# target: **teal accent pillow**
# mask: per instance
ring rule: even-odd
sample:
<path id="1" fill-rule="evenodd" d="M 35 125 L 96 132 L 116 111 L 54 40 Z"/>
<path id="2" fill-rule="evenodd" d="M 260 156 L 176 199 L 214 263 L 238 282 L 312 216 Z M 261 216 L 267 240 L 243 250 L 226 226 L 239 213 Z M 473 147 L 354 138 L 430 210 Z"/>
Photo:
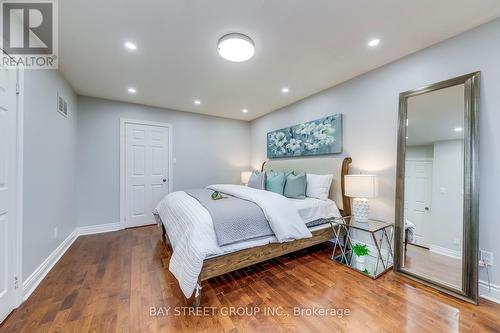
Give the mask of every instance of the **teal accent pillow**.
<path id="1" fill-rule="evenodd" d="M 265 183 L 266 184 L 265 189 L 268 191 L 274 192 L 283 195 L 284 188 L 286 180 L 286 176 L 285 172 L 280 172 L 268 171 L 270 172 L 266 172 L 266 176 Z"/>
<path id="2" fill-rule="evenodd" d="M 306 199 L 306 194 L 307 178 L 305 172 L 302 172 L 296 175 L 292 173 L 287 176 L 285 185 L 284 190 L 284 196 L 289 198 L 300 199 Z"/>

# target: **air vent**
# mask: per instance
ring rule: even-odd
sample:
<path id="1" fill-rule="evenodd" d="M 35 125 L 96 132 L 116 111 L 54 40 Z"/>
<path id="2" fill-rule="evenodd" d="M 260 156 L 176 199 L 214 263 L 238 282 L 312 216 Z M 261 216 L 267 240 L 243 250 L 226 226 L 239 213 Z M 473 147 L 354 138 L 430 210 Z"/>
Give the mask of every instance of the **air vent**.
<path id="1" fill-rule="evenodd" d="M 66 117 L 68 116 L 68 106 L 67 102 L 63 97 L 58 94 L 57 104 L 57 108 L 58 112 L 59 112 Z"/>

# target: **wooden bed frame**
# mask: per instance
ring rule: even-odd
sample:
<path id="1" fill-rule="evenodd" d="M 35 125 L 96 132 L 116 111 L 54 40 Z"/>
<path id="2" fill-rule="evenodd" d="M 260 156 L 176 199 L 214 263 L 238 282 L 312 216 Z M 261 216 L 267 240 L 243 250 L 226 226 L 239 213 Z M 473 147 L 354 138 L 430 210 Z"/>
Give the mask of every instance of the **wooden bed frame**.
<path id="1" fill-rule="evenodd" d="M 226 254 L 211 258 L 205 260 L 199 277 L 198 284 L 201 288 L 201 282 L 227 273 L 259 263 L 293 252 L 303 249 L 328 241 L 334 237 L 333 229 L 329 228 L 323 228 L 312 231 L 312 237 L 283 243 L 272 243 L 265 245 L 242 250 Z M 343 216 L 347 216 L 351 215 L 350 197 L 345 196 L 345 190 L 344 177 L 349 171 L 349 166 L 352 162 L 352 158 L 348 157 L 342 161 L 341 178 L 341 188 L 343 209 L 340 210 Z M 163 224 L 158 215 L 154 215 L 162 229 L 163 240 L 168 249 L 172 251 L 171 244 Z M 189 300 L 194 308 L 200 306 L 201 293 L 198 289 Z M 266 162 L 263 162 L 261 170 L 263 171 Z"/>

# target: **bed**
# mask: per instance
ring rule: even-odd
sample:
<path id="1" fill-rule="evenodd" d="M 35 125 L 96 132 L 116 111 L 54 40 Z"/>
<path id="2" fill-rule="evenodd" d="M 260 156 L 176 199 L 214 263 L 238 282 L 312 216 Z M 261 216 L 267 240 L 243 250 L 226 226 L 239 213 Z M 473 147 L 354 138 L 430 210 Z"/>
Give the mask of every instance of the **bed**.
<path id="1" fill-rule="evenodd" d="M 273 228 L 275 235 L 246 240 L 223 246 L 214 246 L 212 238 L 214 226 L 209 225 L 210 215 L 202 205 L 183 191 L 173 192 L 162 200 L 153 214 L 162 230 L 164 243 L 172 252 L 169 264 L 169 269 L 177 279 L 185 297 L 196 307 L 200 306 L 201 292 L 201 282 L 242 268 L 325 242 L 333 238 L 333 230 L 328 222 L 332 217 L 350 215 L 350 202 L 344 191 L 344 175 L 348 174 L 352 158 L 316 157 L 314 158 L 286 159 L 272 160 L 263 163 L 261 171 L 280 171 L 293 170 L 299 172 L 303 171 L 313 174 L 333 174 L 333 180 L 330 189 L 329 198 L 325 201 L 311 198 L 299 199 L 277 198 L 277 194 L 269 194 L 264 191 L 248 189 L 235 185 L 213 185 L 211 190 L 219 190 L 230 195 L 239 195 L 242 199 L 255 200 L 261 207 Z M 304 227 L 300 225 L 296 234 L 301 235 L 285 240 L 277 230 L 281 225 L 274 226 L 270 213 L 272 200 L 276 200 L 275 205 L 286 204 L 288 211 L 297 213 L 307 230 L 308 236 L 304 236 Z M 252 196 L 258 194 L 258 199 Z M 291 221 L 294 216 L 290 215 Z"/>

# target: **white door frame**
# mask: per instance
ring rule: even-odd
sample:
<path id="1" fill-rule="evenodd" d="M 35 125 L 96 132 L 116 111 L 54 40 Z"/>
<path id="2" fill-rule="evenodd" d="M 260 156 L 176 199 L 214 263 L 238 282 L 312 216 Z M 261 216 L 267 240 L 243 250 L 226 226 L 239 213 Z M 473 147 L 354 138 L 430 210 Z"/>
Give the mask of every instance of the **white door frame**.
<path id="1" fill-rule="evenodd" d="M 169 193 L 173 191 L 173 141 L 172 125 L 168 123 L 122 118 L 120 118 L 120 225 L 123 230 L 126 226 L 125 220 L 126 214 L 126 183 L 125 166 L 126 162 L 125 159 L 126 143 L 125 139 L 126 133 L 126 124 L 136 124 L 141 125 L 163 127 L 168 128 L 168 153 L 169 157 L 168 168 L 168 180 Z"/>
<path id="2" fill-rule="evenodd" d="M 24 135 L 24 69 L 21 67 L 16 70 L 16 93 L 15 121 L 16 123 L 14 127 L 15 133 L 15 160 L 9 162 L 13 163 L 7 168 L 13 171 L 9 181 L 12 185 L 13 203 L 11 209 L 11 221 L 14 226 L 14 246 L 12 247 L 13 253 L 9 253 L 14 257 L 13 260 L 15 266 L 13 269 L 15 281 L 14 286 L 14 302 L 13 307 L 14 309 L 20 306 L 23 300 L 22 250 L 23 230 L 23 149 L 24 145 L 23 141 Z"/>
<path id="3" fill-rule="evenodd" d="M 17 247 L 15 255 L 15 262 L 17 262 L 16 275 L 18 278 L 17 282 L 16 297 L 17 302 L 16 307 L 20 306 L 23 301 L 23 285 L 24 279 L 22 267 L 23 267 L 23 197 L 24 171 L 24 109 L 24 68 L 22 67 L 17 70 L 17 91 L 16 95 L 17 115 L 17 124 L 16 169 L 16 180 L 15 221 L 17 237 L 16 242 Z"/>
<path id="4" fill-rule="evenodd" d="M 407 162 L 419 162 L 433 165 L 434 162 L 434 158 L 420 157 L 414 157 L 412 158 L 408 158 L 404 161 Z M 427 239 L 424 238 L 425 242 L 427 242 L 429 237 L 429 224 L 431 221 L 431 215 L 426 222 L 428 222 L 424 225 L 424 229 L 422 233 Z M 432 213 L 432 183 L 433 179 L 432 168 L 431 169 L 431 184 L 430 182 L 431 190 L 430 188 L 431 194 L 431 198 L 429 204 L 430 208 L 431 206 L 431 211 L 427 213 L 433 214 Z M 416 245 L 428 247 L 429 245 L 430 244 L 426 244 L 422 245 L 420 242 Z M 416 240 L 416 237 L 413 243 L 415 244 Z"/>

